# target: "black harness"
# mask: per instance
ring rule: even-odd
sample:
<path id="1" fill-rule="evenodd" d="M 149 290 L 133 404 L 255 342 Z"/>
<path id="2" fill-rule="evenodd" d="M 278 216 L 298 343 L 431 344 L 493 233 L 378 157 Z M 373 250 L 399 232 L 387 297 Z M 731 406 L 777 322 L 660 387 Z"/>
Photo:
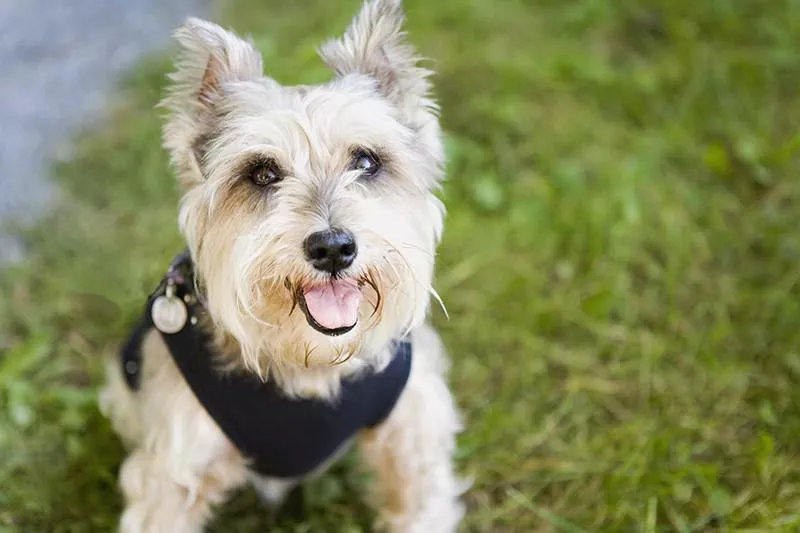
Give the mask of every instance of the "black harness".
<path id="1" fill-rule="evenodd" d="M 197 325 L 198 316 L 205 311 L 195 292 L 191 258 L 185 252 L 175 258 L 162 282 L 149 298 L 143 319 L 135 326 L 120 355 L 123 373 L 130 388 L 135 391 L 139 388 L 142 359 L 141 347 L 144 336 L 154 325 L 152 314 L 154 303 L 167 297 L 172 305 L 184 304 L 187 312 L 184 326 L 173 333 L 160 332 L 178 368 L 199 401 L 231 441 L 251 463 L 255 471 L 268 477 L 297 478 L 309 474 L 322 465 L 349 441 L 358 431 L 378 425 L 389 415 L 404 388 L 410 373 L 412 353 L 411 344 L 406 340 L 393 342 L 393 359 L 382 371 L 363 374 L 355 378 L 343 380 L 341 394 L 334 403 L 318 399 L 299 399 L 286 397 L 273 380 L 263 381 L 251 373 L 224 373 L 217 370 L 207 333 Z"/>

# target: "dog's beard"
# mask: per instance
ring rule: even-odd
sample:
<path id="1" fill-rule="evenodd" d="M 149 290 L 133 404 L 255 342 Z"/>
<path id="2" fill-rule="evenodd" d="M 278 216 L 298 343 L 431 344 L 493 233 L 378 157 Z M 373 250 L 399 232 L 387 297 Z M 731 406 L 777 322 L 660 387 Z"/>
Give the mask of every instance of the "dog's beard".
<path id="1" fill-rule="evenodd" d="M 292 367 L 319 371 L 348 364 L 355 369 L 366 364 L 381 364 L 388 341 L 404 335 L 424 318 L 427 306 L 432 266 L 414 267 L 412 258 L 401 256 L 397 249 L 391 249 L 380 255 L 378 263 L 344 272 L 336 276 L 309 273 L 307 266 L 298 258 L 295 265 L 272 254 L 265 256 L 243 253 L 250 260 L 237 263 L 235 252 L 225 264 L 217 263 L 213 271 L 205 270 L 204 283 L 208 289 L 209 310 L 218 325 L 233 336 L 239 345 L 241 359 L 247 368 L 266 378 L 269 373 L 287 371 Z M 223 258 L 227 254 L 214 254 Z"/>

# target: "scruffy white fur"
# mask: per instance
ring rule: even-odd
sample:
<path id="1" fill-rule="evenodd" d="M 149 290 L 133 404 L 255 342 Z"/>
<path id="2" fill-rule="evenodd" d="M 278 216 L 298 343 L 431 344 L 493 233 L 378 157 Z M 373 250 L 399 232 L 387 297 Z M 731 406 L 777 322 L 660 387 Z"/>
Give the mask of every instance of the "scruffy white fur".
<path id="1" fill-rule="evenodd" d="M 382 425 L 357 437 L 364 461 L 376 471 L 374 498 L 381 526 L 393 533 L 454 533 L 464 510 L 458 498 L 463 486 L 454 474 L 451 462 L 460 420 L 445 381 L 447 361 L 438 336 L 426 321 L 431 297 L 435 250 L 441 235 L 444 209 L 434 194 L 443 176 L 443 150 L 436 106 L 429 93 L 428 71 L 421 68 L 401 29 L 403 18 L 399 0 L 369 0 L 342 38 L 325 43 L 319 52 L 336 76 L 320 86 L 287 87 L 264 75 L 261 56 L 250 43 L 213 24 L 192 18 L 175 34 L 182 50 L 164 106 L 168 112 L 163 138 L 184 193 L 180 208 L 180 227 L 192 255 L 209 316 L 208 326 L 227 361 L 275 382 L 291 396 L 336 399 L 342 378 L 389 363 L 389 341 L 409 333 L 414 355 L 410 379 L 395 408 Z M 279 502 L 287 490 L 303 480 L 263 479 L 249 472 L 246 462 L 198 402 L 174 364 L 158 332 L 150 332 L 144 341 L 141 389 L 133 393 L 126 386 L 117 365 L 112 363 L 100 403 L 131 452 L 120 471 L 120 484 L 126 500 L 120 530 L 126 533 L 185 533 L 202 531 L 214 505 L 223 502 L 230 491 L 249 481 L 271 502 Z M 355 328 L 341 336 L 328 336 L 312 328 L 296 307 L 294 288 L 325 281 L 325 276 L 310 266 L 301 246 L 310 233 L 334 227 L 346 227 L 358 241 L 358 256 L 344 275 L 366 282 Z M 260 190 L 241 176 L 252 157 L 272 157 L 287 174 L 270 190 Z M 379 153 L 385 168 L 370 182 L 348 167 L 355 146 Z"/>

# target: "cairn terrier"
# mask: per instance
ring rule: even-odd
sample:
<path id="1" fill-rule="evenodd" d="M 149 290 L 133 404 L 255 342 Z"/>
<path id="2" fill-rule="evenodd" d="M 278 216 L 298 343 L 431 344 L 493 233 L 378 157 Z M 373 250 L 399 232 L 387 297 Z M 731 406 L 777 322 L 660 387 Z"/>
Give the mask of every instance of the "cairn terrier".
<path id="1" fill-rule="evenodd" d="M 162 106 L 168 111 L 162 135 L 182 192 L 178 221 L 186 245 L 146 303 L 144 316 L 109 369 L 100 404 L 130 451 L 119 472 L 125 504 L 119 527 L 125 533 L 186 533 L 202 531 L 214 507 L 247 482 L 269 502 L 278 505 L 293 488 L 322 472 L 353 445 L 373 475 L 370 496 L 377 508 L 378 528 L 395 533 L 447 533 L 456 531 L 464 510 L 459 498 L 465 486 L 451 464 L 461 420 L 446 383 L 447 359 L 440 338 L 428 322 L 435 255 L 443 227 L 444 209 L 436 194 L 444 175 L 444 154 L 437 106 L 431 95 L 430 71 L 422 68 L 402 29 L 403 15 L 399 0 L 368 0 L 343 36 L 320 46 L 320 57 L 332 70 L 332 80 L 316 86 L 284 86 L 264 74 L 261 57 L 251 42 L 206 21 L 191 18 L 175 33 L 181 52 Z"/>

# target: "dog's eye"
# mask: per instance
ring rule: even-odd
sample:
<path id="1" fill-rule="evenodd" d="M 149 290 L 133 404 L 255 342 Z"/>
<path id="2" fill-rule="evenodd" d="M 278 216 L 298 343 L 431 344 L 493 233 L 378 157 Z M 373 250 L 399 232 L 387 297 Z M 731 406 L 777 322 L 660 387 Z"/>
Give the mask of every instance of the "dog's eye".
<path id="1" fill-rule="evenodd" d="M 367 177 L 373 176 L 380 170 L 381 166 L 380 160 L 378 158 L 375 154 L 367 150 L 359 149 L 354 152 L 351 162 L 351 170 L 356 170 L 361 172 L 362 176 Z"/>
<path id="2" fill-rule="evenodd" d="M 248 178 L 255 184 L 259 186 L 267 186 L 280 181 L 283 177 L 281 170 L 275 161 L 270 159 L 265 161 L 258 162 L 252 165 L 248 171 Z"/>
<path id="3" fill-rule="evenodd" d="M 283 179 L 283 173 L 277 163 L 272 159 L 267 159 L 269 160 L 256 162 L 248 169 L 247 174 L 248 179 L 260 187 L 265 187 L 274 183 L 276 183 Z"/>
<path id="4" fill-rule="evenodd" d="M 282 171 L 275 161 L 270 159 L 265 161 L 258 162 L 252 165 L 248 170 L 248 179 L 256 185 L 264 187 L 271 185 L 279 181 L 284 177 Z"/>

